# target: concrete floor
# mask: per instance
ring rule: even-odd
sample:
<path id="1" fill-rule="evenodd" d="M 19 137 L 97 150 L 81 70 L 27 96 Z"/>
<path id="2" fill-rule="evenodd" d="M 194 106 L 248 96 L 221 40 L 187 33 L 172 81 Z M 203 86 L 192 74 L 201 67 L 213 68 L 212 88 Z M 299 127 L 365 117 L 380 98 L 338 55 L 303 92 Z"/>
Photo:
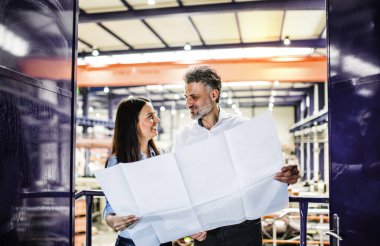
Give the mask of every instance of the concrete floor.
<path id="1" fill-rule="evenodd" d="M 100 234 L 93 235 L 92 240 L 92 245 L 95 246 L 114 246 L 116 241 L 117 235 L 116 233 L 98 233 Z"/>
<path id="2" fill-rule="evenodd" d="M 92 245 L 95 246 L 114 246 L 117 236 L 117 232 L 115 232 L 108 228 L 105 224 L 101 223 L 99 224 L 97 223 L 93 225 L 98 229 L 93 231 L 95 232 L 96 230 L 96 233 L 92 235 Z"/>

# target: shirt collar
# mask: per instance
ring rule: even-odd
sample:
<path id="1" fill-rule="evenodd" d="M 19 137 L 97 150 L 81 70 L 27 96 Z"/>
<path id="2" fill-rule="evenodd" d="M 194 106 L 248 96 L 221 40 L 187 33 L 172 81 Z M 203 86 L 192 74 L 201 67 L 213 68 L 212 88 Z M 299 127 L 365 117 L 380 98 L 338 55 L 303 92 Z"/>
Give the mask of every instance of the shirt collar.
<path id="1" fill-rule="evenodd" d="M 156 154 L 153 148 L 149 145 L 148 148 L 149 146 L 150 155 L 151 157 L 156 156 Z M 146 154 L 142 152 L 140 152 L 140 159 L 143 160 L 148 158 Z"/>
<path id="2" fill-rule="evenodd" d="M 216 122 L 215 126 L 217 125 L 225 119 L 229 118 L 232 116 L 230 115 L 218 105 L 219 113 L 218 117 L 218 121 Z M 198 125 L 202 127 L 204 127 L 202 122 L 202 118 L 201 118 L 199 119 L 198 120 Z"/>
<path id="3" fill-rule="evenodd" d="M 229 114 L 223 109 L 219 106 L 218 105 L 219 109 L 219 116 L 218 121 L 217 123 L 221 122 L 223 120 L 231 117 L 231 115 Z"/>

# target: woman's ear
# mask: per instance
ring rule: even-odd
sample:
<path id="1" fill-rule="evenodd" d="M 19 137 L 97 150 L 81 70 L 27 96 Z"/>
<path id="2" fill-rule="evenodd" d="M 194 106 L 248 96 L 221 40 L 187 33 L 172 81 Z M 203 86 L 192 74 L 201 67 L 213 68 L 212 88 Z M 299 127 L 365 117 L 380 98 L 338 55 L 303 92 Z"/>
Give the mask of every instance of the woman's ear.
<path id="1" fill-rule="evenodd" d="M 219 95 L 219 91 L 217 89 L 213 89 L 210 93 L 210 94 L 212 101 L 216 101 L 218 99 Z"/>

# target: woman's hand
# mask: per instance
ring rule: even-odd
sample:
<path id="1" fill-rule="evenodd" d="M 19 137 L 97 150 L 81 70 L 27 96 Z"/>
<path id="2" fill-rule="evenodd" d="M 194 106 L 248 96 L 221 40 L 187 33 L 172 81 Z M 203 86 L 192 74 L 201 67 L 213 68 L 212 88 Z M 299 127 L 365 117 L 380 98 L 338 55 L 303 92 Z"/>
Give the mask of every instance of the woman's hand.
<path id="1" fill-rule="evenodd" d="M 207 236 L 207 232 L 205 230 L 204 232 L 200 232 L 192 235 L 190 237 L 195 240 L 202 241 L 204 241 L 205 240 Z"/>
<path id="2" fill-rule="evenodd" d="M 122 231 L 128 227 L 129 226 L 136 222 L 139 218 L 138 218 L 134 215 L 122 216 L 118 216 L 114 214 L 109 214 L 108 216 L 107 214 L 106 220 L 105 218 L 107 224 L 112 228 L 117 231 Z"/>

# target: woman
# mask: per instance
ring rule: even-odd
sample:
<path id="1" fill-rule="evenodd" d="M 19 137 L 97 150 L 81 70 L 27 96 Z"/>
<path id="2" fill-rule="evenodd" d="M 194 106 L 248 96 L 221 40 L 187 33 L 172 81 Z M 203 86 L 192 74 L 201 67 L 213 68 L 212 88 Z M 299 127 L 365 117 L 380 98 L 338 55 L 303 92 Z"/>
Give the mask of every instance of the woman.
<path id="1" fill-rule="evenodd" d="M 160 154 L 160 152 L 152 139 L 157 136 L 158 132 L 157 128 L 160 120 L 156 115 L 152 106 L 149 100 L 144 98 L 131 98 L 122 100 L 119 105 L 116 116 L 113 139 L 112 154 L 107 162 L 106 167 L 110 167 L 122 163 L 133 162 L 149 158 Z M 137 221 L 139 220 L 135 215 L 121 216 L 116 215 L 107 200 L 107 204 L 105 208 L 104 215 L 107 224 L 112 228 L 117 231 L 119 235 L 116 242 L 115 246 L 135 246 L 129 234 L 125 229 Z M 168 246 L 173 244 L 170 242 L 162 245 Z"/>

